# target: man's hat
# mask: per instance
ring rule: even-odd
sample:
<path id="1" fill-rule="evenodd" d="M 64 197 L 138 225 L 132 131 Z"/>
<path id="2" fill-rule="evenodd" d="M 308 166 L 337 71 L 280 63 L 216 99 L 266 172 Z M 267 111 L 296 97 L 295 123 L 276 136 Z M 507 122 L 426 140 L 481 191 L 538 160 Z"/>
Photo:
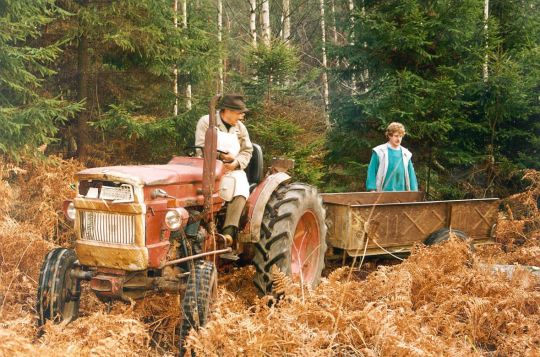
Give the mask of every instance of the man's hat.
<path id="1" fill-rule="evenodd" d="M 243 96 L 235 94 L 226 94 L 228 95 L 224 95 L 220 105 L 220 109 L 227 109 L 232 110 L 238 112 L 245 113 L 249 111 L 249 110 L 246 106 L 243 100 Z"/>

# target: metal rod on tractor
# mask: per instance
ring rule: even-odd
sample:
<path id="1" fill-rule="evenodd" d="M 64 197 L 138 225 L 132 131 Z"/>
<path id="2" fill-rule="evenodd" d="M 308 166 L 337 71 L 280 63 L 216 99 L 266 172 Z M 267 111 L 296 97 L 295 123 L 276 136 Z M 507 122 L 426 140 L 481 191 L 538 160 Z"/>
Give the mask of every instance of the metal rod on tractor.
<path id="1" fill-rule="evenodd" d="M 171 265 L 177 264 L 188 261 L 212 255 L 216 255 L 221 254 L 228 253 L 232 252 L 232 248 L 228 246 L 228 248 L 212 251 L 201 253 L 186 257 L 173 260 L 164 263 L 161 267 L 162 268 L 166 266 Z"/>
<path id="2" fill-rule="evenodd" d="M 202 187 L 204 199 L 204 207 L 203 216 L 208 223 L 212 220 L 212 208 L 211 210 L 213 192 L 215 180 L 215 172 L 217 156 L 217 138 L 216 115 L 216 106 L 221 97 L 220 93 L 211 99 L 209 106 L 209 126 L 205 134 L 205 143 L 203 151 L 203 156 L 204 160 L 203 167 L 203 178 Z"/>

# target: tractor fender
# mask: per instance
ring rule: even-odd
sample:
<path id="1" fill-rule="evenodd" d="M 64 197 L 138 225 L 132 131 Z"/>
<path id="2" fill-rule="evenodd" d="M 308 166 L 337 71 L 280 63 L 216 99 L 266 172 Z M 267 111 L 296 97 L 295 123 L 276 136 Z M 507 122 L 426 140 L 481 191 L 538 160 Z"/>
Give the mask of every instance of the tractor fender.
<path id="1" fill-rule="evenodd" d="M 246 205 L 248 209 L 247 216 L 247 221 L 243 228 L 239 234 L 239 241 L 245 243 L 254 243 L 259 241 L 261 225 L 266 205 L 268 202 L 272 194 L 277 188 L 281 184 L 291 179 L 291 176 L 284 172 L 280 172 L 267 176 L 264 181 L 260 183 L 250 195 Z"/>

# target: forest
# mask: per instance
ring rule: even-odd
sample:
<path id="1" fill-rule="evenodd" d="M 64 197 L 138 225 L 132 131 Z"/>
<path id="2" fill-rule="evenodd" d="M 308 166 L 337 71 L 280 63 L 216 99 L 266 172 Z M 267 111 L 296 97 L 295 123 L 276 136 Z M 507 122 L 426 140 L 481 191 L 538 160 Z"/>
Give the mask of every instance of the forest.
<path id="1" fill-rule="evenodd" d="M 294 159 L 293 178 L 327 192 L 363 192 L 372 148 L 387 141 L 383 132 L 390 122 L 404 123 L 407 133 L 402 142 L 412 153 L 419 185 L 428 200 L 501 198 L 496 244 L 471 254 L 463 242 L 453 241 L 431 250 L 419 245 L 405 261 L 369 260 L 328 271 L 316 291 L 292 285 L 286 298 L 273 308 L 266 297 L 258 297 L 250 283 L 253 267 L 235 269 L 220 277 L 220 292 L 209 325 L 187 337 L 187 347 L 199 355 L 356 355 L 360 356 L 419 355 L 534 355 L 540 351 L 538 279 L 522 270 L 509 278 L 486 271 L 485 264 L 540 266 L 540 5 L 534 0 L 0 0 L 0 356 L 63 355 L 173 355 L 178 353 L 177 325 L 181 318 L 176 296 L 160 296 L 134 304 L 107 304 L 87 295 L 81 299 L 81 318 L 68 326 L 48 324 L 40 337 L 35 322 L 36 289 L 41 261 L 49 249 L 74 243 L 73 230 L 62 214 L 62 201 L 74 197 L 73 176 L 81 169 L 113 165 L 166 164 L 172 157 L 192 155 L 197 120 L 208 112 L 209 100 L 217 93 L 241 93 L 249 109 L 244 121 L 253 142 L 261 145 L 265 163 L 276 157 Z"/>
<path id="2" fill-rule="evenodd" d="M 280 156 L 295 159 L 297 178 L 331 191 L 363 191 L 370 148 L 384 141 L 383 129 L 392 121 L 403 122 L 408 132 L 404 143 L 414 154 L 420 185 L 430 198 L 449 198 L 503 196 L 522 188 L 520 170 L 539 167 L 539 9 L 533 1 L 267 1 L 159 1 L 2 1 L 1 137 L 0 150 L 9 161 L 39 156 L 39 148 L 46 144 L 45 154 L 77 159 L 88 166 L 124 163 L 164 163 L 172 156 L 187 153 L 192 144 L 196 120 L 207 111 L 210 97 L 217 93 L 242 93 L 251 109 L 246 119 L 253 141 L 263 146 L 265 158 Z"/>

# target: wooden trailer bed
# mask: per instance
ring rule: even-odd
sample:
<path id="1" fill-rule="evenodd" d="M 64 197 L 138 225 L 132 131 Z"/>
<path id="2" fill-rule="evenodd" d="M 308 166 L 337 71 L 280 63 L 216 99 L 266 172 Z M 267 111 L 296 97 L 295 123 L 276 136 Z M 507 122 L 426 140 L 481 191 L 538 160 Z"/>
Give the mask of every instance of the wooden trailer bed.
<path id="1" fill-rule="evenodd" d="M 483 244 L 493 241 L 492 236 L 497 219 L 498 203 L 498 198 L 439 201 L 422 201 L 423 193 L 419 192 L 354 192 L 352 193 L 328 193 L 322 194 L 326 210 L 326 222 L 328 227 L 327 242 L 334 247 L 344 249 L 350 256 L 387 254 L 391 253 L 408 252 L 415 243 L 422 242 L 432 233 L 444 228 L 449 228 L 463 231 L 473 240 L 474 244 Z"/>

